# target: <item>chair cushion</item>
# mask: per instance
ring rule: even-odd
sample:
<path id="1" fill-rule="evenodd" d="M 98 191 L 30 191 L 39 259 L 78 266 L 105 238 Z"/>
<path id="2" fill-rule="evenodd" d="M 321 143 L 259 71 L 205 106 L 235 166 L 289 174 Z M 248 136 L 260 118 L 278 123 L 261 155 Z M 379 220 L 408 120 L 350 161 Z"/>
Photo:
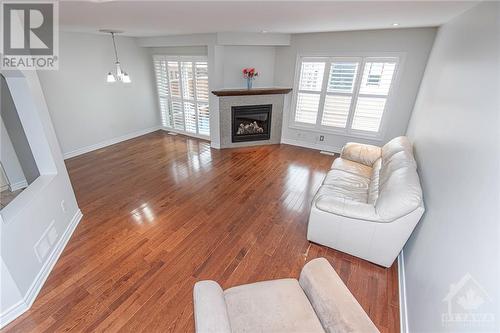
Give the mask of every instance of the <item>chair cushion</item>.
<path id="1" fill-rule="evenodd" d="M 372 167 L 359 163 L 351 161 L 347 159 L 341 158 L 336 158 L 333 163 L 332 165 L 332 169 L 339 170 L 340 170 L 368 178 L 370 178 L 372 169 Z"/>
<path id="2" fill-rule="evenodd" d="M 244 285 L 231 288 L 224 291 L 232 332 L 325 332 L 318 318 L 307 297 L 296 279 L 281 279 L 279 280 L 267 281 Z"/>

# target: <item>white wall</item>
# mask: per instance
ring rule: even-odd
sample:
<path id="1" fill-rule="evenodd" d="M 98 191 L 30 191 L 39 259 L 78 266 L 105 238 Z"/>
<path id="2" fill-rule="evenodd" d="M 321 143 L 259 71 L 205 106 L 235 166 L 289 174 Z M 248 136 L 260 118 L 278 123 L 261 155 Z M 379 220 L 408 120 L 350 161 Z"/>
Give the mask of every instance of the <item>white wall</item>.
<path id="1" fill-rule="evenodd" d="M 426 212 L 404 249 L 407 307 L 410 332 L 467 331 L 500 331 L 500 314 L 498 308 L 500 297 L 499 277 L 500 207 L 499 189 L 500 181 L 500 129 L 499 76 L 500 5 L 496 3 L 482 3 L 440 28 L 432 52 L 408 129 L 408 134 L 413 141 L 424 193 Z M 443 299 L 447 294 L 451 284 L 459 281 L 466 273 L 470 273 L 486 291 L 493 302 L 481 295 L 485 302 L 477 311 L 483 313 L 496 312 L 496 329 L 490 326 L 465 329 L 461 324 L 446 328 L 442 326 L 441 315 L 447 311 L 447 306 Z M 459 307 L 453 311 L 467 312 Z"/>
<path id="2" fill-rule="evenodd" d="M 7 206 L 0 212 L 0 253 L 2 261 L 2 281 L 2 289 L 7 282 L 8 292 L 2 291 L 0 297 L 0 327 L 16 317 L 30 307 L 81 217 L 74 194 L 64 163 L 61 152 L 50 118 L 39 81 L 36 73 L 32 71 L 22 72 L 2 72 L 6 77 L 17 110 L 38 168 L 41 175 L 22 192 Z M 36 257 L 35 246 L 45 233 L 51 224 L 54 228 L 56 235 L 53 243 L 49 244 L 48 251 L 43 257 Z"/>
<path id="3" fill-rule="evenodd" d="M 159 126 L 160 122 L 152 68 L 152 59 L 147 49 L 138 46 L 135 38 L 116 36 L 117 46 L 122 68 L 128 72 L 132 80 L 131 84 L 113 83 L 106 83 L 106 73 L 114 70 L 114 55 L 110 36 L 93 34 L 60 32 L 60 62 L 58 71 L 40 71 L 39 75 L 51 116 L 63 153 L 67 154 L 120 137 Z"/>
<path id="4" fill-rule="evenodd" d="M 253 85 L 255 87 L 270 87 L 274 86 L 274 72 L 276 47 L 270 46 L 224 46 L 224 76 L 223 80 L 224 84 L 224 88 L 246 88 L 246 81 L 243 77 L 242 72 L 242 68 L 254 67 L 259 72 L 259 76 L 254 80 Z"/>
<path id="5" fill-rule="evenodd" d="M 401 65 L 401 70 L 399 74 L 399 84 L 396 88 L 394 98 L 387 110 L 384 118 L 386 130 L 385 136 L 380 141 L 372 140 L 365 140 L 337 135 L 325 134 L 325 140 L 321 145 L 318 141 L 319 134 L 314 132 L 293 129 L 289 127 L 289 118 L 291 106 L 291 93 L 287 98 L 282 137 L 285 142 L 338 152 L 344 144 L 349 141 L 365 142 L 380 145 L 394 137 L 405 133 L 406 129 L 426 63 L 436 32 L 436 28 L 417 28 L 412 29 L 377 30 L 369 31 L 318 33 L 292 35 L 291 47 L 277 47 L 274 83 L 278 86 L 293 87 L 297 57 L 298 55 L 305 56 L 324 55 L 333 56 L 383 55 L 390 54 L 403 55 L 404 61 Z"/>

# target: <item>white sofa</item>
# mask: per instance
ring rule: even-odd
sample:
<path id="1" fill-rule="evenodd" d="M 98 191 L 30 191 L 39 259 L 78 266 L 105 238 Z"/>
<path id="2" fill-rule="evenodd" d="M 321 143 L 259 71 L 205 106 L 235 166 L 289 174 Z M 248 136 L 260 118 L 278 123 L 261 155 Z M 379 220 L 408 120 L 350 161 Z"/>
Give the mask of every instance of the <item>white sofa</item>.
<path id="1" fill-rule="evenodd" d="M 335 159 L 321 186 L 313 199 L 309 220 L 307 236 L 308 240 L 348 253 L 385 267 L 390 267 L 406 242 L 424 212 L 422 193 L 411 143 L 406 137 L 397 137 L 382 147 L 355 143 L 345 144 L 340 157 Z"/>
<path id="2" fill-rule="evenodd" d="M 310 333 L 321 332 L 337 333 L 348 332 L 378 332 L 378 330 L 326 259 L 318 258 L 307 263 L 302 270 L 299 280 L 293 279 L 284 279 L 260 282 L 234 287 L 223 291 L 215 281 L 201 281 L 196 283 L 194 287 L 194 312 L 196 333 L 205 333 L 260 332 L 281 333 L 306 332 Z"/>

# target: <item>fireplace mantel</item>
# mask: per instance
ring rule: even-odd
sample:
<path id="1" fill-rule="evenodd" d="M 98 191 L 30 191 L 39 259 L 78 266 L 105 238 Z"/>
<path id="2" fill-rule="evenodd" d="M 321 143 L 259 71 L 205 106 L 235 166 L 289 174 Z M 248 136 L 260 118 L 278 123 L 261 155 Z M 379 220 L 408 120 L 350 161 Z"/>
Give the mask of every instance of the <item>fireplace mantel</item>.
<path id="1" fill-rule="evenodd" d="M 220 97 L 223 96 L 234 96 L 257 95 L 266 95 L 283 94 L 287 94 L 293 89 L 289 88 L 275 87 L 268 88 L 263 88 L 241 89 L 225 89 L 212 91 L 213 94 Z"/>

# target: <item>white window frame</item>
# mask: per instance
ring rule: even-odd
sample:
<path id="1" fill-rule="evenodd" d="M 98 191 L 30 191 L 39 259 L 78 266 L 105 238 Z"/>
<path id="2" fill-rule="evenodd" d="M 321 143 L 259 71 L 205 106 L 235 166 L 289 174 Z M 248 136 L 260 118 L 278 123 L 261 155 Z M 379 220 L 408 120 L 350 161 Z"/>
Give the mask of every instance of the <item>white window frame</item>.
<path id="1" fill-rule="evenodd" d="M 386 130 L 386 120 L 392 104 L 395 87 L 399 81 L 401 69 L 405 56 L 403 53 L 387 53 L 375 55 L 370 53 L 368 54 L 331 56 L 319 55 L 297 55 L 294 80 L 294 87 L 289 120 L 289 128 L 319 133 L 327 133 L 349 137 L 371 139 L 371 140 L 380 141 L 384 138 Z M 386 100 L 378 132 L 363 131 L 351 129 L 356 105 L 358 99 L 362 76 L 367 62 L 394 62 L 396 63 L 392 80 L 387 96 L 384 96 Z M 301 66 L 303 61 L 322 62 L 326 62 L 321 91 L 318 114 L 316 120 L 316 124 L 308 124 L 295 121 L 298 96 L 298 92 L 308 92 L 305 90 L 299 90 Z M 358 61 L 359 64 L 352 93 L 343 93 L 339 92 L 331 93 L 327 92 L 328 79 L 332 62 L 344 62 L 347 61 Z M 346 127 L 342 128 L 321 125 L 324 108 L 324 103 L 326 94 L 335 95 L 347 95 L 352 96 Z M 374 95 L 362 94 L 363 97 L 383 97 L 379 95 Z"/>
<path id="2" fill-rule="evenodd" d="M 184 129 L 180 130 L 173 127 L 173 111 L 170 113 L 170 123 L 172 126 L 162 126 L 169 131 L 179 133 L 184 135 L 203 139 L 210 140 L 210 135 L 198 134 L 198 108 L 197 106 L 198 102 L 205 103 L 208 105 L 210 113 L 210 107 L 209 100 L 205 101 L 198 101 L 197 97 L 196 80 L 195 62 L 206 62 L 208 67 L 208 56 L 194 56 L 172 55 L 163 55 L 157 54 L 153 56 L 153 65 L 155 60 L 163 60 L 167 62 L 167 71 L 166 76 L 169 88 L 170 90 L 170 78 L 168 74 L 168 62 L 177 62 L 179 67 L 179 85 L 181 97 L 173 97 L 169 91 L 168 101 L 169 109 L 173 110 L 172 105 L 173 98 L 181 104 L 183 116 L 185 117 L 184 105 L 184 101 L 193 102 L 196 116 L 196 133 L 186 131 L 186 123 L 184 118 L 183 125 Z M 182 71 L 181 66 L 182 62 L 192 62 L 193 80 L 193 100 L 185 99 L 183 95 Z M 158 92 L 156 77 L 155 78 L 155 84 L 158 101 L 158 106 L 161 113 L 161 97 Z M 210 81 L 210 76 L 208 76 L 208 81 Z M 208 87 L 210 86 L 208 82 Z"/>

